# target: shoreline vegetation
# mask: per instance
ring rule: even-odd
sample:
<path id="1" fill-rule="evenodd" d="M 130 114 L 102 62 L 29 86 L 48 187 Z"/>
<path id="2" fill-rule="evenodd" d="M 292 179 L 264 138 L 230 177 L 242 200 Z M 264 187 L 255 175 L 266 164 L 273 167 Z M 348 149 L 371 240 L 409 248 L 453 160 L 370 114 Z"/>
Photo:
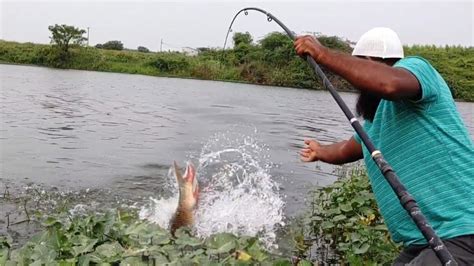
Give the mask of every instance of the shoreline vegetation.
<path id="1" fill-rule="evenodd" d="M 94 47 L 88 47 L 77 45 L 71 45 L 66 53 L 55 45 L 27 43 L 20 43 L 0 40 L 0 63 L 35 65 L 56 68 L 135 74 L 164 77 L 185 78 L 288 87 L 315 89 L 323 89 L 322 84 L 316 77 L 309 66 L 295 54 L 292 42 L 287 36 L 279 32 L 274 32 L 255 43 L 249 33 L 235 33 L 233 38 L 234 48 L 225 50 L 208 48 L 197 48 L 192 55 L 182 52 L 151 52 L 142 46 L 137 50 L 122 49 L 123 47 L 106 49 L 105 44 Z M 474 68 L 474 47 L 448 46 L 443 47 L 414 45 L 404 47 L 406 56 L 413 55 L 418 55 L 428 59 L 444 78 L 450 87 L 455 99 L 461 101 L 474 102 L 474 72 L 470 71 Z M 352 50 L 350 42 L 335 36 L 321 36 L 317 36 L 323 45 L 349 54 Z M 329 79 L 339 91 L 356 91 L 347 82 L 332 73 L 325 71 Z"/>
<path id="2" fill-rule="evenodd" d="M 352 168 L 342 168 L 338 174 L 340 176 L 334 184 L 323 188 L 317 188 L 307 196 L 309 202 L 303 215 L 289 220 L 286 226 L 280 229 L 285 247 L 281 249 L 267 248 L 258 240 L 258 236 L 238 236 L 227 233 L 220 233 L 205 237 L 196 237 L 194 233 L 186 228 L 179 229 L 174 236 L 166 229 L 138 218 L 137 209 L 122 204 L 117 206 L 103 206 L 96 208 L 86 208 L 87 203 L 81 204 L 86 197 L 81 193 L 62 193 L 58 191 L 46 191 L 42 188 L 33 186 L 23 193 L 13 194 L 8 187 L 0 197 L 0 204 L 9 206 L 8 217 L 0 217 L 0 221 L 6 219 L 5 228 L 0 228 L 0 265 L 187 265 L 300 265 L 385 265 L 391 263 L 401 247 L 392 242 L 387 229 L 379 212 L 364 168 L 356 166 Z M 85 191 L 86 194 L 102 192 Z"/>

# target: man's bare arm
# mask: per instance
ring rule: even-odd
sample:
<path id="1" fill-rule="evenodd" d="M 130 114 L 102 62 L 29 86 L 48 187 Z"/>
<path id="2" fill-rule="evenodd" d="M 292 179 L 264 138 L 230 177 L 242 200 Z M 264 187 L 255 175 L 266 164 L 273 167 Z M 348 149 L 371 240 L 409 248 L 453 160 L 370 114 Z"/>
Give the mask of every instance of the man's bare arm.
<path id="1" fill-rule="evenodd" d="M 415 99 L 419 98 L 421 91 L 418 81 L 414 75 L 405 69 L 395 68 L 379 62 L 362 59 L 332 50 L 321 45 L 317 40 L 310 36 L 298 37 L 295 43 L 296 52 L 301 55 L 308 54 L 314 58 L 316 62 L 324 66 L 331 71 L 341 76 L 357 88 L 368 92 L 388 100 L 411 99 Z"/>
<path id="2" fill-rule="evenodd" d="M 363 158 L 362 147 L 353 137 L 348 140 L 328 145 L 320 145 L 317 141 L 313 140 L 306 140 L 305 143 L 307 146 L 300 151 L 301 160 L 307 162 L 322 161 L 327 163 L 336 164 L 342 164 L 356 161 Z"/>

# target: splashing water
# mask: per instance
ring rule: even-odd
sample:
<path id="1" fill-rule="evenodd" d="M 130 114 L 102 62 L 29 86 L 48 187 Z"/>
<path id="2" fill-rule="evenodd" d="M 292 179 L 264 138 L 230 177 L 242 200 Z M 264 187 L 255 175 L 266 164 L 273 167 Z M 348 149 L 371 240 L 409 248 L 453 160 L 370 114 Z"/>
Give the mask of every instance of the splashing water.
<path id="1" fill-rule="evenodd" d="M 256 132 L 250 135 L 241 134 L 234 131 L 222 132 L 212 137 L 205 143 L 199 156 L 199 166 L 196 168 L 201 191 L 197 209 L 195 213 L 196 221 L 195 227 L 197 235 L 205 237 L 215 233 L 228 232 L 240 235 L 258 235 L 263 242 L 269 247 L 274 246 L 276 236 L 275 232 L 283 223 L 283 209 L 284 203 L 278 192 L 278 187 L 269 172 L 272 166 L 267 154 L 268 148 L 258 142 L 255 136 Z M 151 199 L 149 206 L 143 207 L 140 212 L 140 217 L 157 223 L 164 227 L 168 227 L 170 219 L 176 208 L 178 199 L 177 186 L 174 186 L 175 196 L 171 198 Z M 169 175 L 170 181 L 176 183 L 173 177 Z"/>
<path id="2" fill-rule="evenodd" d="M 178 191 L 178 185 L 172 171 L 171 166 L 168 173 L 168 182 L 166 182 L 166 186 L 170 191 L 172 196 L 168 198 L 162 197 L 158 199 L 152 198 L 151 197 L 148 205 L 142 207 L 139 213 L 140 219 L 144 219 L 158 224 L 164 228 L 169 228 L 169 224 L 170 220 L 175 212 L 178 205 L 179 196 Z"/>

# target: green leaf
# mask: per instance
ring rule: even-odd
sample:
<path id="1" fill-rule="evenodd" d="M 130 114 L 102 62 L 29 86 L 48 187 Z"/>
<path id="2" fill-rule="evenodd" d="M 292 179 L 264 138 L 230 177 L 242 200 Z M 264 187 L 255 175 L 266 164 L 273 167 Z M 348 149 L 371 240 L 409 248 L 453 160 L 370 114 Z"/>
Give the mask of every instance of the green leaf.
<path id="1" fill-rule="evenodd" d="M 374 230 L 382 231 L 386 231 L 388 230 L 385 224 L 380 224 L 373 227 Z"/>
<path id="2" fill-rule="evenodd" d="M 86 255 L 79 257 L 77 266 L 89 266 L 91 261 L 91 257 L 89 255 Z"/>
<path id="3" fill-rule="evenodd" d="M 211 249 L 207 252 L 210 254 L 214 254 L 225 253 L 230 251 L 235 248 L 236 248 L 236 238 L 233 234 L 227 233 L 221 233 L 212 236 L 208 239 L 207 244 L 207 246 Z"/>
<path id="4" fill-rule="evenodd" d="M 341 209 L 339 207 L 335 207 L 335 208 L 330 209 L 326 211 L 328 215 L 336 215 L 341 213 Z"/>
<path id="5" fill-rule="evenodd" d="M 121 261 L 119 265 L 122 266 L 147 266 L 150 264 L 147 262 L 143 261 L 141 257 L 128 257 Z"/>
<path id="6" fill-rule="evenodd" d="M 175 244 L 182 246 L 189 246 L 193 247 L 198 246 L 202 244 L 202 242 L 200 239 L 193 237 L 191 237 L 186 235 L 180 237 L 175 240 Z"/>
<path id="7" fill-rule="evenodd" d="M 62 260 L 58 262 L 58 265 L 61 266 L 75 266 L 77 261 L 76 258 L 72 258 L 70 259 Z"/>
<path id="8" fill-rule="evenodd" d="M 351 240 L 352 242 L 356 242 L 360 240 L 360 235 L 356 232 L 352 232 L 351 235 Z"/>
<path id="9" fill-rule="evenodd" d="M 9 251 L 10 250 L 6 248 L 2 248 L 1 250 L 0 248 L 0 265 L 5 265 L 8 258 Z"/>
<path id="10" fill-rule="evenodd" d="M 325 221 L 321 223 L 321 227 L 324 229 L 329 229 L 334 227 L 334 223 L 333 223 L 329 221 Z"/>
<path id="11" fill-rule="evenodd" d="M 60 226 L 61 226 L 61 223 L 57 218 L 53 217 L 49 216 L 51 217 L 49 217 L 43 222 L 43 226 L 47 227 Z"/>
<path id="12" fill-rule="evenodd" d="M 106 261 L 114 260 L 121 257 L 121 255 L 124 251 L 120 244 L 118 242 L 114 242 L 112 243 L 106 243 L 99 246 L 98 246 L 93 254 L 94 255 L 100 259 L 98 260 L 105 259 L 106 259 Z"/>
<path id="13" fill-rule="evenodd" d="M 341 210 L 345 212 L 349 212 L 353 210 L 352 206 L 349 204 L 341 204 L 340 207 Z"/>
<path id="14" fill-rule="evenodd" d="M 366 199 L 361 196 L 356 196 L 351 202 L 352 205 L 360 206 L 364 205 L 364 204 L 366 201 Z"/>
<path id="15" fill-rule="evenodd" d="M 41 261 L 45 263 L 54 261 L 57 256 L 57 252 L 55 250 L 51 249 L 45 245 L 36 245 L 33 250 L 32 252 L 31 259 L 34 261 Z"/>
<path id="16" fill-rule="evenodd" d="M 76 257 L 83 254 L 93 251 L 94 246 L 97 242 L 99 240 L 95 239 L 87 239 L 87 240 L 83 242 L 82 241 L 80 246 L 74 246 L 72 247 L 73 251 L 73 255 Z"/>
<path id="17" fill-rule="evenodd" d="M 363 254 L 367 252 L 370 247 L 370 245 L 366 243 L 363 243 L 362 245 L 354 249 L 354 254 Z"/>
<path id="18" fill-rule="evenodd" d="M 255 260 L 260 262 L 264 261 L 268 257 L 266 253 L 262 247 L 260 245 L 258 241 L 256 241 L 251 245 L 246 249 L 246 250 L 251 257 Z"/>
<path id="19" fill-rule="evenodd" d="M 347 217 L 345 215 L 341 214 L 342 215 L 338 215 L 333 218 L 333 221 L 338 222 L 336 221 L 341 221 L 347 219 Z"/>
<path id="20" fill-rule="evenodd" d="M 127 228 L 124 233 L 126 235 L 137 235 L 145 231 L 147 227 L 147 224 L 145 223 L 135 223 L 127 227 Z"/>

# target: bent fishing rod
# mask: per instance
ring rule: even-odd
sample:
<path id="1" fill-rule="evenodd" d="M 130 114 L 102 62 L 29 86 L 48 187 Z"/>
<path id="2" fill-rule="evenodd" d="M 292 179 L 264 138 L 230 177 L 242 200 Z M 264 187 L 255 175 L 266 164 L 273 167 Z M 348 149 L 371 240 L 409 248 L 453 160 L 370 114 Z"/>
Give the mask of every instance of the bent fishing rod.
<path id="1" fill-rule="evenodd" d="M 445 265 L 453 266 L 458 265 L 442 241 L 437 235 L 421 211 L 418 204 L 402 183 L 397 175 L 388 162 L 384 158 L 382 153 L 374 145 L 356 117 L 352 113 L 319 66 L 311 56 L 305 55 L 305 59 L 311 66 L 316 74 L 322 81 L 324 88 L 328 90 L 342 110 L 356 132 L 370 153 L 372 158 L 385 178 L 396 194 L 401 204 L 405 209 L 413 220 L 441 262 Z M 247 7 L 238 11 L 232 20 L 227 33 L 224 44 L 224 53 L 228 37 L 232 30 L 232 26 L 238 15 L 244 12 L 245 15 L 248 15 L 248 11 L 256 11 L 266 15 L 268 22 L 275 21 L 286 33 L 294 42 L 296 35 L 278 19 L 270 13 L 262 9 L 253 7 Z"/>

